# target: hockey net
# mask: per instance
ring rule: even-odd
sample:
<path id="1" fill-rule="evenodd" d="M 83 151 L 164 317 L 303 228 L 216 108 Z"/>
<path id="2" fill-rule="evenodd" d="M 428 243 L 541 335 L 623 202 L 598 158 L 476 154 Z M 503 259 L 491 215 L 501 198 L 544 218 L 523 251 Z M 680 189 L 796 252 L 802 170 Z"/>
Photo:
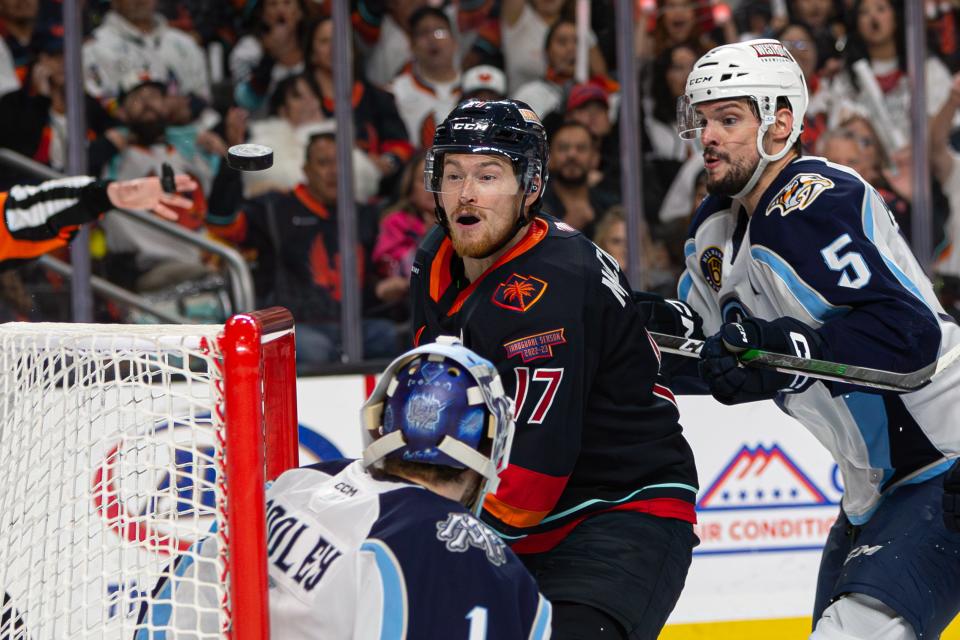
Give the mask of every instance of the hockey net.
<path id="1" fill-rule="evenodd" d="M 0 326 L 0 589 L 0 640 L 34 640 L 72 638 L 268 638 L 264 483 L 298 462 L 293 325 L 287 310 L 275 309 L 232 317 L 225 325 L 205 326 L 48 324 L 12 323 Z M 215 563 L 216 591 L 215 606 L 179 601 L 172 607 L 169 591 L 159 588 L 190 563 Z M 212 535 L 217 541 L 215 557 L 199 557 L 196 542 Z M 183 633 L 184 621 L 196 621 L 196 632 Z"/>

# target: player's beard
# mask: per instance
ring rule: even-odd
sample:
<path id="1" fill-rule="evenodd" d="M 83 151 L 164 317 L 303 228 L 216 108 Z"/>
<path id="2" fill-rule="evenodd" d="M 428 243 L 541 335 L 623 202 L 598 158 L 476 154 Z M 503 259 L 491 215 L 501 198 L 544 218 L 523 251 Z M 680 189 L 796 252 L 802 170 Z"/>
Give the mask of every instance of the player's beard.
<path id="1" fill-rule="evenodd" d="M 514 217 L 508 221 L 492 221 L 490 216 L 484 221 L 475 224 L 484 225 L 484 233 L 469 238 L 463 237 L 452 221 L 456 215 L 465 211 L 459 208 L 451 219 L 450 237 L 455 252 L 461 257 L 480 259 L 486 258 L 507 244 L 517 231 Z"/>
<path id="2" fill-rule="evenodd" d="M 759 163 L 759 156 L 751 162 L 741 158 L 734 162 L 729 155 L 712 152 L 713 156 L 718 157 L 727 163 L 728 170 L 720 179 L 714 179 L 708 172 L 707 177 L 707 190 L 711 195 L 723 197 L 731 197 L 736 195 L 747 185 Z"/>

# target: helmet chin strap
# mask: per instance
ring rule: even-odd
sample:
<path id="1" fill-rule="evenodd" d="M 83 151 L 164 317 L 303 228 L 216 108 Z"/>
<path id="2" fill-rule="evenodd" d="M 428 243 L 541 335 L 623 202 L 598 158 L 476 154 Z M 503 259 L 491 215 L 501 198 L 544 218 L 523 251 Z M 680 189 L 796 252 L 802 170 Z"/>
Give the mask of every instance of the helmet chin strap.
<path id="1" fill-rule="evenodd" d="M 732 196 L 735 199 L 742 199 L 753 190 L 767 166 L 772 162 L 779 160 L 785 156 L 792 147 L 797 137 L 797 133 L 792 133 L 781 150 L 774 154 L 767 154 L 763 147 L 763 138 L 771 123 L 763 123 L 758 129 L 756 143 L 760 158 L 756 167 L 750 178 L 741 190 Z"/>

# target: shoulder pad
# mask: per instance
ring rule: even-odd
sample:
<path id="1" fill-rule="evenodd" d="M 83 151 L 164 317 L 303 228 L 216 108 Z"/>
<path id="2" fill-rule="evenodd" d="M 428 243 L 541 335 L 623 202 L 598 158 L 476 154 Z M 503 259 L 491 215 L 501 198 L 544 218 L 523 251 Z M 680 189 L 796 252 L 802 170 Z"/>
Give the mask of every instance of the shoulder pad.
<path id="1" fill-rule="evenodd" d="M 539 217 L 548 223 L 549 230 L 548 235 L 558 237 L 571 237 L 582 234 L 581 232 L 568 224 L 548 214 L 541 213 L 538 217 Z"/>
<path id="2" fill-rule="evenodd" d="M 848 211 L 859 212 L 867 184 L 852 170 L 826 161 L 821 158 L 811 157 L 796 161 L 784 169 L 784 174 L 776 180 L 776 186 L 759 203 L 754 216 L 758 218 L 823 215 L 825 211 L 831 216 Z"/>
<path id="3" fill-rule="evenodd" d="M 693 237 L 700 225 L 708 218 L 715 213 L 732 208 L 732 199 L 728 197 L 724 197 L 707 195 L 700 204 L 692 218 L 690 227 L 688 231 L 688 237 Z"/>
<path id="4" fill-rule="evenodd" d="M 321 472 L 332 476 L 337 474 L 355 461 L 354 459 L 342 458 L 331 460 L 323 461 L 302 467 L 302 468 Z"/>
<path id="5" fill-rule="evenodd" d="M 446 231 L 441 225 L 435 225 L 424 237 L 420 244 L 418 251 L 432 258 L 437 252 L 446 237 Z"/>

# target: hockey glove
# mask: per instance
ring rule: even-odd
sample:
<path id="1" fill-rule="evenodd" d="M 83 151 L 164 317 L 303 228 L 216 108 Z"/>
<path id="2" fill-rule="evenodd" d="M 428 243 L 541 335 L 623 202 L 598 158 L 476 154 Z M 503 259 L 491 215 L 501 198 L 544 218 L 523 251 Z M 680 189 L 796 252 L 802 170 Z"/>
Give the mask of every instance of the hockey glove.
<path id="1" fill-rule="evenodd" d="M 674 299 L 666 299 L 659 295 L 645 292 L 634 291 L 631 295 L 643 319 L 645 327 L 650 331 L 700 340 L 704 340 L 703 319 L 688 304 Z"/>
<path id="2" fill-rule="evenodd" d="M 750 317 L 739 323 L 728 323 L 723 325 L 718 333 L 706 340 L 702 349 L 699 370 L 701 376 L 707 383 L 713 396 L 719 401 L 727 405 L 775 398 L 780 392 L 793 393 L 802 391 L 814 383 L 813 378 L 741 365 L 737 355 L 751 348 L 809 358 L 821 358 L 822 341 L 812 329 L 791 318 L 785 317 L 770 321 Z"/>

